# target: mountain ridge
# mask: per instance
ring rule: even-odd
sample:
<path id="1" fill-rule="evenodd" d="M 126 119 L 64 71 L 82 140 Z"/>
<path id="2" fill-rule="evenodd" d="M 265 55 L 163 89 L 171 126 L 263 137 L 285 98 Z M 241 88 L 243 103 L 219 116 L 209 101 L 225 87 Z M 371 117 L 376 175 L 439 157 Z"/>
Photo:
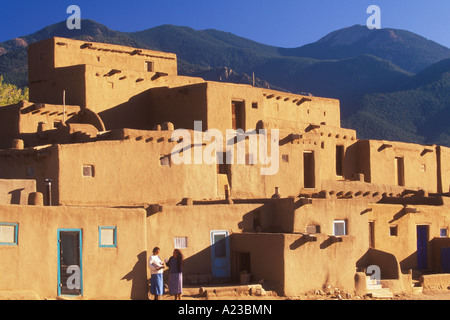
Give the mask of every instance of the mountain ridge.
<path id="1" fill-rule="evenodd" d="M 283 48 L 262 44 L 230 33 L 212 29 L 200 30 L 172 25 L 163 25 L 136 32 L 123 32 L 113 30 L 92 20 L 82 20 L 82 30 L 68 30 L 64 21 L 44 28 L 32 34 L 0 43 L 0 74 L 4 75 L 5 81 L 22 87 L 27 85 L 27 56 L 26 45 L 51 37 L 57 36 L 89 41 L 101 42 L 169 52 L 178 54 L 178 74 L 203 77 L 207 80 L 250 84 L 252 80 L 249 75 L 255 74 L 257 85 L 294 93 L 308 92 L 314 95 L 340 99 L 343 125 L 359 131 L 364 138 L 390 138 L 400 141 L 419 142 L 442 141 L 450 147 L 450 131 L 443 122 L 438 126 L 444 135 L 448 131 L 449 138 L 439 137 L 436 132 L 423 128 L 433 120 L 442 122 L 436 115 L 445 116 L 450 106 L 445 91 L 447 87 L 446 77 L 450 62 L 450 49 L 405 30 L 393 29 L 370 30 L 363 26 L 356 25 L 331 32 L 316 42 L 296 48 Z M 391 118 L 386 105 L 393 109 Z M 412 109 L 408 114 L 409 105 Z"/>

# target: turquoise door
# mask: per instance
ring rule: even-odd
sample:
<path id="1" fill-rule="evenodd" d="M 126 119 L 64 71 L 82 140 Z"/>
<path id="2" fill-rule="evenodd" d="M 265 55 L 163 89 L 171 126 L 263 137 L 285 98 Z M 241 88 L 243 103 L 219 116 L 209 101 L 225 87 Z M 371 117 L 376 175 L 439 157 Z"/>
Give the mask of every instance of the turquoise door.
<path id="1" fill-rule="evenodd" d="M 58 229 L 58 295 L 73 296 L 82 296 L 82 231 L 79 229 Z"/>
<path id="2" fill-rule="evenodd" d="M 229 239 L 229 235 L 228 231 L 211 231 L 211 244 L 212 266 L 212 272 L 213 278 L 225 279 L 230 278 L 230 258 Z"/>

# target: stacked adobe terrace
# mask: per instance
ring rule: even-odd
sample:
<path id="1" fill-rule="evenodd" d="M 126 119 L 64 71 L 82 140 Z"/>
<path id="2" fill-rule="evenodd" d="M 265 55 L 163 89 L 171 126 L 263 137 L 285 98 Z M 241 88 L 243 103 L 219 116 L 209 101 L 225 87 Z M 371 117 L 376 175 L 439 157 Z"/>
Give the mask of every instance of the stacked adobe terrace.
<path id="1" fill-rule="evenodd" d="M 95 240 L 94 232 L 83 229 L 100 223 L 133 230 L 141 241 L 120 232 L 116 249 L 137 254 L 156 245 L 166 252 L 171 252 L 175 246 L 181 246 L 186 257 L 185 277 L 193 283 L 200 277 L 239 280 L 242 271 L 251 272 L 253 281 L 262 279 L 275 284 L 281 294 L 291 295 L 322 288 L 325 282 L 353 293 L 365 285 L 355 281 L 355 273 L 371 265 L 380 265 L 382 278 L 391 280 L 393 290 L 411 291 L 411 277 L 424 272 L 447 272 L 445 248 L 450 247 L 447 235 L 450 224 L 447 201 L 450 182 L 450 149 L 438 146 L 427 146 L 388 141 L 358 140 L 354 130 L 341 128 L 339 100 L 286 93 L 244 85 L 213 82 L 177 75 L 177 60 L 175 54 L 59 38 L 52 38 L 29 46 L 29 71 L 30 101 L 0 108 L 0 192 L 33 198 L 32 203 L 44 204 L 30 222 L 19 206 L 9 210 L 9 204 L 23 204 L 23 200 L 3 200 L 7 214 L 0 213 L 0 222 L 5 219 L 25 225 L 50 219 L 53 227 L 85 230 L 90 236 L 84 246 Z M 216 261 L 216 238 L 225 235 L 226 243 L 221 262 Z M 135 217 L 126 223 L 121 215 L 131 208 L 143 208 L 145 218 L 135 209 L 129 214 Z M 85 295 L 95 298 L 107 297 L 113 290 L 98 290 Z M 97 278 L 85 271 L 91 286 L 101 286 Z M 69 207 L 82 207 L 86 215 L 74 214 Z M 419 226 L 426 226 L 425 238 L 419 242 Z M 273 264 L 267 262 L 268 252 L 274 254 Z M 54 230 L 50 228 L 43 231 L 49 238 Z M 64 222 L 54 216 L 60 209 Z M 116 207 L 117 217 L 106 209 Z M 94 265 L 94 259 L 85 259 L 85 264 Z M 92 258 L 98 254 L 95 250 L 86 254 Z M 21 180 L 24 186 L 22 193 L 18 192 Z"/>

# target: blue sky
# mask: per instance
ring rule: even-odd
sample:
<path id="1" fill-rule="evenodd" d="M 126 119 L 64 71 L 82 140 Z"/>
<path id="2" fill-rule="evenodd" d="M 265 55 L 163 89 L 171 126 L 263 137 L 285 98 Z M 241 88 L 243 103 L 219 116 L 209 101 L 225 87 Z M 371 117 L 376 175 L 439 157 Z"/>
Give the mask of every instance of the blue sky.
<path id="1" fill-rule="evenodd" d="M 115 1 L 111 0 L 68 0 L 19 1 L 3 2 L 0 14 L 0 42 L 33 33 L 48 25 L 65 20 L 70 16 L 65 12 L 69 5 L 74 4 L 80 6 L 82 18 L 94 20 L 112 29 L 122 31 L 138 31 L 164 24 L 171 24 L 190 27 L 198 30 L 211 28 L 225 31 L 266 44 L 283 47 L 295 47 L 316 41 L 331 31 L 357 24 L 365 24 L 369 15 L 365 12 L 370 5 L 378 5 L 381 9 L 381 28 L 395 28 L 408 30 L 444 45 L 450 48 L 450 0 L 435 0 L 429 1 L 417 0 L 299 0 L 146 0 Z"/>

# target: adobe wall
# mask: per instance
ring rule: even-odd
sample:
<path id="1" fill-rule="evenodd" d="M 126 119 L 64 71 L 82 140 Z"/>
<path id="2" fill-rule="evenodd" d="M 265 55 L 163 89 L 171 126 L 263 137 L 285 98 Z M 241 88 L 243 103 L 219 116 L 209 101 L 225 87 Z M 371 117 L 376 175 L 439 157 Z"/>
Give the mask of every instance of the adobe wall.
<path id="1" fill-rule="evenodd" d="M 161 259 L 169 258 L 173 254 L 175 237 L 187 237 L 187 248 L 182 250 L 185 259 L 184 270 L 184 276 L 202 274 L 212 275 L 211 261 L 211 231 L 228 231 L 231 238 L 231 258 L 234 262 L 233 252 L 238 252 L 248 248 L 248 243 L 244 249 L 240 247 L 241 242 L 235 243 L 232 235 L 244 232 L 254 231 L 254 216 L 258 210 L 263 217 L 264 229 L 270 223 L 272 212 L 272 205 L 257 204 L 242 204 L 228 205 L 222 204 L 177 206 L 162 205 L 161 211 L 149 212 L 147 219 L 147 241 L 150 252 L 155 246 L 161 249 L 160 255 Z M 236 277 L 232 266 L 232 278 Z"/>
<path id="2" fill-rule="evenodd" d="M 151 102 L 151 97 L 148 97 L 148 91 L 154 88 L 175 87 L 204 82 L 201 78 L 178 76 L 171 73 L 161 76 L 141 70 L 136 70 L 120 69 L 120 73 L 111 74 L 111 68 L 95 66 L 96 65 L 86 65 L 85 81 L 86 81 L 86 104 L 84 105 L 101 114 L 103 118 L 106 113 L 105 122 L 108 129 L 114 129 L 126 127 L 137 129 L 152 129 L 149 125 L 153 119 L 153 114 L 147 118 L 147 125 L 143 127 L 136 110 L 142 110 L 147 111 Z M 117 122 L 119 119 L 124 117 L 133 119 L 138 121 Z M 119 113 L 118 119 L 112 118 L 109 114 L 109 110 L 113 114 Z M 171 118 L 163 120 L 171 122 Z"/>
<path id="3" fill-rule="evenodd" d="M 450 192 L 450 148 L 439 146 L 437 148 L 440 154 L 439 160 L 441 175 L 441 181 L 438 182 L 440 182 L 441 190 L 436 191 L 446 193 Z"/>
<path id="4" fill-rule="evenodd" d="M 18 105 L 10 105 L 8 106 L 4 106 L 0 107 L 0 149 L 8 149 L 13 147 L 13 139 L 15 139 L 19 133 L 19 118 Z"/>
<path id="5" fill-rule="evenodd" d="M 311 199 L 309 204 L 302 205 L 301 199 L 295 201 L 294 208 L 295 210 L 293 228 L 293 232 L 307 233 L 306 226 L 318 226 L 321 234 L 328 235 L 333 235 L 333 226 L 334 220 L 344 220 L 346 223 L 346 234 L 350 236 L 354 237 L 359 241 L 355 242 L 353 250 L 356 257 L 361 257 L 366 251 L 369 246 L 369 237 L 368 218 L 365 212 L 369 206 L 369 202 L 365 199 Z"/>
<path id="6" fill-rule="evenodd" d="M 37 293 L 41 299 L 54 298 L 58 295 L 57 287 L 58 283 L 58 229 L 65 228 L 82 229 L 82 255 L 83 299 L 147 299 L 146 263 L 145 210 L 141 209 L 104 209 L 96 208 L 62 207 L 0 206 L 0 222 L 18 223 L 18 246 L 0 246 L 0 253 L 2 257 L 0 261 L 0 291 L 10 291 L 31 290 Z M 99 248 L 99 230 L 100 226 L 117 226 L 117 248 Z"/>
<path id="7" fill-rule="evenodd" d="M 373 210 L 367 214 L 369 220 L 374 222 L 374 248 L 380 250 L 393 254 L 398 260 L 403 271 L 405 272 L 410 269 L 417 269 L 417 233 L 416 229 L 417 225 L 429 225 L 429 232 L 427 245 L 428 263 L 428 269 L 439 271 L 441 267 L 435 262 L 437 261 L 432 246 L 433 239 L 440 237 L 440 228 L 450 228 L 450 219 L 447 206 L 427 206 L 419 205 L 409 206 L 406 212 L 403 205 L 377 204 L 371 204 Z M 390 226 L 397 226 L 397 236 L 390 236 Z M 415 210 L 419 212 L 406 213 Z"/>
<path id="8" fill-rule="evenodd" d="M 100 141 L 92 143 L 62 145 L 58 145 L 59 159 L 59 185 L 60 191 L 59 204 L 66 205 L 99 205 L 104 206 L 133 205 L 147 203 L 178 203 L 184 198 L 192 198 L 197 200 L 217 198 L 217 188 L 216 165 L 212 164 L 195 165 L 175 164 L 170 160 L 170 165 L 166 166 L 161 163 L 161 158 L 170 157 L 173 150 L 178 143 L 171 140 L 171 131 L 129 131 L 130 135 L 123 140 L 117 141 Z M 83 177 L 83 165 L 94 166 L 94 177 Z M 195 152 L 191 152 L 191 163 Z"/>
<path id="9" fill-rule="evenodd" d="M 284 294 L 287 296 L 293 296 L 316 290 L 321 290 L 326 289 L 329 285 L 331 289 L 338 288 L 344 292 L 353 293 L 355 290 L 355 268 L 357 257 L 355 250 L 356 242 L 361 240 L 352 235 L 342 237 L 342 242 L 334 243 L 330 240 L 329 236 L 325 234 L 317 234 L 317 242 L 307 242 L 303 241 L 303 236 L 298 234 L 284 234 L 284 265 L 285 283 Z"/>
<path id="10" fill-rule="evenodd" d="M 75 105 L 83 107 L 87 107 L 87 83 L 86 79 L 87 69 L 86 65 L 77 65 L 58 68 L 54 68 L 46 69 L 36 75 L 36 80 L 32 79 L 33 68 L 29 61 L 30 68 L 29 81 L 29 100 L 35 103 L 45 103 L 58 105 L 62 105 L 64 102 L 64 90 L 65 92 L 65 103 L 68 105 Z"/>
<path id="11" fill-rule="evenodd" d="M 59 68 L 80 65 L 93 65 L 113 69 L 120 69 L 136 71 L 147 71 L 145 62 L 150 61 L 154 62 L 154 70 L 167 73 L 173 75 L 177 75 L 177 62 L 175 54 L 142 49 L 138 49 L 124 46 L 101 43 L 92 43 L 85 41 L 55 37 L 29 45 L 28 49 L 30 76 L 30 82 L 42 79 L 46 77 L 46 72 L 53 68 Z"/>
<path id="12" fill-rule="evenodd" d="M 36 192 L 36 181 L 32 180 L 6 180 L 0 179 L 0 205 L 8 205 L 12 204 L 19 205 L 27 205 L 29 200 L 30 193 Z"/>
<path id="13" fill-rule="evenodd" d="M 415 188 L 419 187 L 429 192 L 437 192 L 437 169 L 436 150 L 435 146 L 425 146 L 414 144 L 386 141 L 378 141 L 370 140 L 370 175 L 372 183 L 394 185 L 398 185 L 396 180 L 395 157 L 402 157 L 404 160 L 404 182 L 407 189 Z"/>
<path id="14" fill-rule="evenodd" d="M 35 181 L 36 185 L 36 190 L 44 195 L 44 204 L 47 205 L 49 195 L 47 185 L 45 181 L 47 179 L 52 179 L 51 189 L 52 203 L 57 204 L 59 200 L 59 190 L 58 185 L 59 173 L 58 152 L 56 146 L 48 146 L 46 147 L 40 147 L 32 149 L 16 150 L 5 150 L 0 152 L 0 179 L 13 179 Z"/>
<path id="15" fill-rule="evenodd" d="M 284 250 L 285 238 L 285 234 L 255 233 L 244 233 L 238 234 L 236 233 L 231 236 L 230 240 L 232 253 L 232 270 L 237 268 L 237 254 L 247 253 L 250 254 L 250 270 L 248 271 L 251 275 L 251 282 L 258 282 L 264 279 L 264 284 L 272 285 L 282 294 L 287 282 L 293 280 L 285 277 L 285 254 Z M 236 269 L 235 274 L 238 273 Z M 265 245 L 261 245 L 263 242 Z"/>
<path id="16" fill-rule="evenodd" d="M 232 101 L 244 101 L 245 105 L 245 128 L 241 129 L 248 130 L 255 129 L 260 120 L 269 121 L 274 121 L 277 128 L 288 128 L 292 126 L 296 127 L 298 122 L 309 125 L 314 124 L 319 125 L 324 122 L 327 126 L 340 127 L 340 109 L 338 100 L 290 94 L 267 89 L 257 88 L 247 85 L 226 83 L 212 82 L 208 81 L 208 95 L 207 99 L 208 105 L 208 110 L 214 110 L 208 114 L 208 127 L 218 129 L 224 132 L 227 129 L 232 129 L 232 112 L 231 105 Z M 252 107 L 252 103 L 257 103 L 257 108 Z M 305 101 L 298 105 L 303 99 L 311 101 Z"/>
<path id="17" fill-rule="evenodd" d="M 28 49 L 30 100 L 36 102 L 62 104 L 63 90 L 66 90 L 66 103 L 89 108 L 98 113 L 118 106 L 127 105 L 127 109 L 134 109 L 143 105 L 130 103 L 129 99 L 151 88 L 169 86 L 179 86 L 192 83 L 204 82 L 199 78 L 182 77 L 177 75 L 177 59 L 175 54 L 101 43 L 97 43 L 61 38 L 52 38 L 30 45 Z M 108 122 L 107 129 L 115 129 L 114 125 L 110 128 Z M 153 67 L 149 69 L 147 63 L 151 63 Z"/>

